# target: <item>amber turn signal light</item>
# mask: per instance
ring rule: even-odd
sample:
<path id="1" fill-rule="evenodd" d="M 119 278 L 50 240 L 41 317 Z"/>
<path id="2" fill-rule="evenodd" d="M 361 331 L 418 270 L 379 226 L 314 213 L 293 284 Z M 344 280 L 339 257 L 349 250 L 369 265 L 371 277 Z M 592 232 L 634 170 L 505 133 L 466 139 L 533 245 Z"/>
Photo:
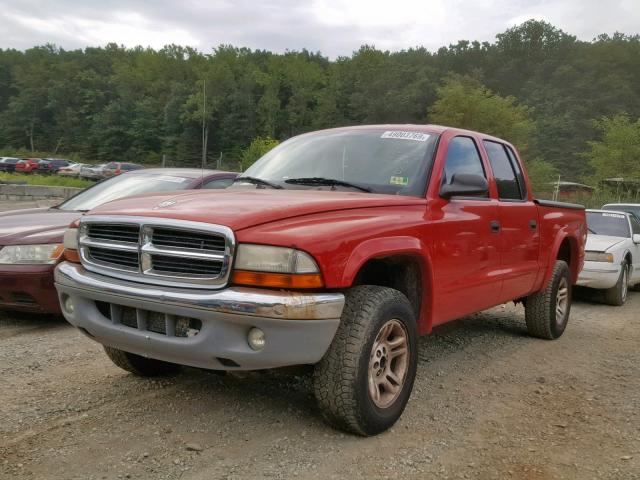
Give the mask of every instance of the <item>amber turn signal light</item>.
<path id="1" fill-rule="evenodd" d="M 64 249 L 63 254 L 63 258 L 67 261 L 74 263 L 81 263 L 80 260 L 79 255 L 77 250 L 68 249 Z"/>
<path id="2" fill-rule="evenodd" d="M 270 273 L 247 271 L 238 270 L 233 273 L 232 279 L 232 283 L 239 285 L 292 289 L 302 289 L 321 288 L 324 286 L 322 278 L 320 274 L 292 274 Z"/>

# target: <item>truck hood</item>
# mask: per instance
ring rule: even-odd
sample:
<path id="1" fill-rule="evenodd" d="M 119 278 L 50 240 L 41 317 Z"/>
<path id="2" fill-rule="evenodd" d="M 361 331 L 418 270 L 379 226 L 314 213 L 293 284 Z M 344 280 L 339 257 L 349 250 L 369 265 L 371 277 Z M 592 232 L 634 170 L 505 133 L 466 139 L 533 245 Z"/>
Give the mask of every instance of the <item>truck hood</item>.
<path id="1" fill-rule="evenodd" d="M 187 191 L 176 194 L 154 194 L 117 200 L 102 205 L 92 210 L 88 215 L 119 215 L 169 218 L 218 224 L 238 230 L 278 220 L 324 212 L 363 208 L 427 204 L 425 199 L 414 197 L 336 191 L 255 189 L 233 188 L 225 190 L 205 191 Z"/>
<path id="2" fill-rule="evenodd" d="M 65 211 L 47 208 L 20 210 L 0 213 L 0 246 L 27 244 L 35 244 L 58 243 L 62 242 L 65 229 L 83 214 L 79 211 Z"/>
<path id="3" fill-rule="evenodd" d="M 588 234 L 587 239 L 585 250 L 590 251 L 605 252 L 610 249 L 626 240 L 626 238 L 622 237 L 610 236 L 604 235 Z"/>

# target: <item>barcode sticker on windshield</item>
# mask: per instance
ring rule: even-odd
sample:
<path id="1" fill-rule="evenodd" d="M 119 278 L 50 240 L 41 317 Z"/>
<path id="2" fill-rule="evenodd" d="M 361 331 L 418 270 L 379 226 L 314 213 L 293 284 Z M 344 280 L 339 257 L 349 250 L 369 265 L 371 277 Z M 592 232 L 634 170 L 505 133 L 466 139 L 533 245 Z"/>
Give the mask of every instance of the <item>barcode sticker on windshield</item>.
<path id="1" fill-rule="evenodd" d="M 385 131 L 380 138 L 389 139 L 395 139 L 410 140 L 422 142 L 426 142 L 430 136 L 424 133 L 407 131 Z"/>
<path id="2" fill-rule="evenodd" d="M 182 183 L 187 180 L 184 178 L 170 176 L 166 175 L 161 176 L 157 177 L 157 180 L 175 183 Z"/>
<path id="3" fill-rule="evenodd" d="M 625 217 L 624 215 L 611 213 L 603 213 L 602 216 L 606 217 L 610 217 L 624 219 Z"/>

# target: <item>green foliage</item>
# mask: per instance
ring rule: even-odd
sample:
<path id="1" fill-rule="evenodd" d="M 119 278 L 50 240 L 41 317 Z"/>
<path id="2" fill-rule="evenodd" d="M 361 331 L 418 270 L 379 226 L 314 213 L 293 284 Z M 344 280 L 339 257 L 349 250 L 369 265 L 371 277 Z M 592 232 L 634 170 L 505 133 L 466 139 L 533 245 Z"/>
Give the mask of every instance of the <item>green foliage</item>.
<path id="1" fill-rule="evenodd" d="M 601 135 L 601 140 L 587 142 L 590 148 L 584 155 L 594 171 L 594 181 L 598 182 L 606 178 L 640 179 L 640 118 L 634 122 L 627 114 L 620 114 L 610 117 L 604 117 L 594 122 Z"/>
<path id="2" fill-rule="evenodd" d="M 96 183 L 89 180 L 85 180 L 76 178 L 63 177 L 54 175 L 49 176 L 47 175 L 10 173 L 6 173 L 2 172 L 0 175 L 0 183 L 13 182 L 24 182 L 29 185 L 51 186 L 72 187 L 85 188 L 93 185 Z"/>
<path id="3" fill-rule="evenodd" d="M 540 198 L 549 198 L 548 192 L 549 193 L 553 191 L 553 183 L 558 181 L 558 170 L 550 163 L 538 158 L 530 162 L 525 162 L 526 164 L 527 170 L 534 194 Z"/>
<path id="4" fill-rule="evenodd" d="M 269 137 L 256 137 L 247 148 L 242 151 L 241 158 L 241 170 L 244 171 L 249 167 L 257 160 L 279 144 L 280 142 Z"/>
<path id="5" fill-rule="evenodd" d="M 437 90 L 438 99 L 429 110 L 429 120 L 434 123 L 479 131 L 501 138 L 507 139 L 523 152 L 529 148 L 532 142 L 536 128 L 535 124 L 531 118 L 531 109 L 522 105 L 518 105 L 516 98 L 511 96 L 501 97 L 470 77 L 450 76 L 445 81 Z"/>
<path id="6" fill-rule="evenodd" d="M 207 164 L 238 168 L 242 153 L 256 136 L 281 140 L 313 129 L 365 123 L 425 123 L 425 111 L 429 121 L 476 128 L 502 137 L 517 145 L 526 158 L 539 158 L 547 164 L 532 163 L 531 168 L 541 170 L 540 179 L 553 167 L 566 180 L 579 181 L 592 175 L 598 167 L 584 156 L 601 132 L 593 120 L 627 112 L 631 119 L 640 117 L 640 37 L 621 34 L 602 35 L 587 43 L 547 23 L 531 20 L 500 33 L 492 43 L 463 40 L 432 53 L 421 47 L 392 53 L 366 44 L 352 55 L 332 60 L 307 50 L 280 54 L 223 45 L 205 53 L 172 44 L 158 50 L 139 47 L 129 49 L 113 44 L 102 47 L 68 51 L 48 44 L 22 51 L 0 49 L 0 149 L 50 152 L 50 156 L 107 161 L 133 161 L 144 164 L 159 163 L 164 154 L 170 166 L 200 166 L 202 151 L 202 118 L 205 122 Z M 204 110 L 203 85 L 207 92 Z"/>

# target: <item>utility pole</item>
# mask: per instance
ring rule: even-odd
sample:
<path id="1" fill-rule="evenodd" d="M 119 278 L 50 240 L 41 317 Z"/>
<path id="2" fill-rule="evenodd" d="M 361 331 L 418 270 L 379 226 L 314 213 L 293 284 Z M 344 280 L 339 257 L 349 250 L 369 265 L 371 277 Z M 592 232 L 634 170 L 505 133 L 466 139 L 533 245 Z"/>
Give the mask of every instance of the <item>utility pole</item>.
<path id="1" fill-rule="evenodd" d="M 166 154 L 163 154 L 162 157 L 162 168 L 165 168 L 166 166 Z"/>
<path id="2" fill-rule="evenodd" d="M 202 125 L 202 169 L 204 170 L 206 163 L 207 136 L 206 127 L 206 78 L 203 82 L 203 102 Z"/>

